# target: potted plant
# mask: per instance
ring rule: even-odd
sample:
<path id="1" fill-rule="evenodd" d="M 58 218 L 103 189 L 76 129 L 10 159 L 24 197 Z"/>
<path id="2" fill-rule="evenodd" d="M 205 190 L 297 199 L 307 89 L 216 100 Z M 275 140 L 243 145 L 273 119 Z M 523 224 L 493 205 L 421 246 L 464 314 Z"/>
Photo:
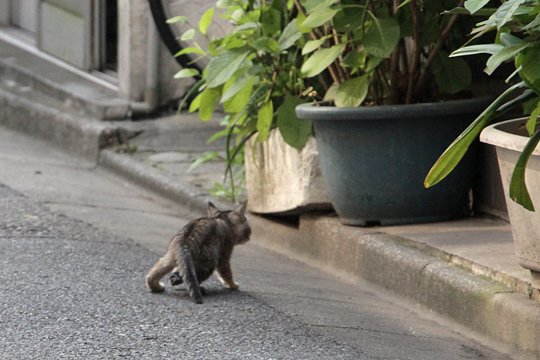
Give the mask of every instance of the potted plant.
<path id="1" fill-rule="evenodd" d="M 304 35 L 297 25 L 297 11 L 292 1 L 280 0 L 266 1 L 230 0 L 218 2 L 203 14 L 197 26 L 193 26 L 182 35 L 181 39 L 193 43 L 178 54 L 196 55 L 208 63 L 201 74 L 194 68 L 181 69 L 176 78 L 197 76 L 201 78 L 192 89 L 196 96 L 189 106 L 189 112 L 197 111 L 204 122 L 210 119 L 217 107 L 225 113 L 222 121 L 223 129 L 209 140 L 226 137 L 225 159 L 227 163 L 226 175 L 233 190 L 237 180 L 232 169 L 245 158 L 249 209 L 256 212 L 284 212 L 307 206 L 330 206 L 320 175 L 317 154 L 310 123 L 298 119 L 294 111 L 295 105 L 311 100 L 313 89 L 317 80 L 304 78 L 299 70 L 302 60 L 301 47 Z M 207 34 L 217 10 L 230 25 L 222 35 L 211 39 Z M 196 33 L 205 37 L 209 46 L 203 48 L 197 41 Z M 186 22 L 185 17 L 175 17 L 172 22 Z"/>
<path id="2" fill-rule="evenodd" d="M 355 225 L 392 224 L 444 220 L 465 215 L 470 212 L 470 193 L 475 177 L 474 154 L 470 154 L 457 171 L 439 188 L 427 190 L 422 186 L 424 175 L 440 153 L 486 106 L 486 100 L 470 99 L 472 95 L 466 90 L 471 80 L 471 73 L 467 63 L 461 58 L 448 59 L 448 54 L 460 44 L 465 35 L 463 19 L 456 14 L 444 15 L 443 11 L 456 5 L 458 1 L 346 1 L 329 0 L 325 1 L 295 1 L 298 12 L 298 25 L 312 38 L 301 48 L 305 58 L 300 70 L 305 79 L 319 78 L 319 89 L 325 101 L 330 101 L 336 106 L 329 106 L 325 103 L 303 104 L 295 108 L 299 117 L 313 121 L 323 172 L 333 204 L 343 224 Z"/>
<path id="3" fill-rule="evenodd" d="M 502 2 L 495 8 L 488 8 L 488 1 L 477 1 L 467 0 L 464 8 L 455 11 L 486 15 L 487 19 L 477 24 L 473 32 L 473 40 L 484 34 L 496 32 L 495 41 L 472 45 L 468 44 L 454 52 L 453 56 L 471 55 L 486 53 L 490 55 L 486 63 L 486 72 L 491 75 L 502 63 L 513 63 L 516 69 L 507 80 L 508 88 L 472 122 L 468 128 L 457 138 L 439 158 L 425 179 L 426 187 L 433 186 L 449 174 L 467 151 L 471 143 L 481 134 L 482 141 L 496 146 L 502 182 L 505 193 L 512 201 L 507 201 L 508 214 L 511 223 L 516 251 L 520 264 L 537 276 L 540 271 L 540 218 L 534 210 L 534 203 L 540 201 L 540 178 L 537 173 L 540 166 L 540 159 L 536 147 L 540 139 L 540 129 L 536 129 L 540 111 L 540 68 L 537 63 L 540 58 L 540 0 L 510 0 Z M 520 106 L 527 117 L 490 125 L 499 115 Z M 530 163 L 526 174 L 527 162 Z"/>

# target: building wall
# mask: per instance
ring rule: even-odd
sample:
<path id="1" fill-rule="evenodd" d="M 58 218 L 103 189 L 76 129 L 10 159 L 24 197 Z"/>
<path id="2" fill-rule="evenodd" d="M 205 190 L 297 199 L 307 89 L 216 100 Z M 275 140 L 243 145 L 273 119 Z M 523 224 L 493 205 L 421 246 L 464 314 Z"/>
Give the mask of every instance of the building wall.
<path id="1" fill-rule="evenodd" d="M 118 73 L 121 97 L 134 101 L 144 100 L 146 65 L 147 67 L 148 23 L 151 18 L 147 0 L 119 0 L 119 73 Z M 174 80 L 174 74 L 178 72 L 181 68 L 160 39 L 159 72 L 159 95 L 161 104 L 167 103 L 182 96 L 194 81 L 190 79 Z M 188 23 L 197 26 L 200 17 L 207 9 L 215 4 L 216 0 L 170 0 L 164 2 L 166 14 L 169 18 L 178 15 L 188 16 Z M 227 27 L 227 23 L 219 18 L 216 13 L 215 19 L 216 23 L 209 28 L 209 38 L 222 34 Z M 178 37 L 191 26 L 189 25 L 181 26 L 177 24 L 172 26 L 174 32 Z M 197 41 L 203 48 L 207 43 L 207 39 L 198 36 Z M 205 59 L 198 59 L 197 63 L 203 66 L 206 62 Z M 181 44 L 186 47 L 191 44 Z"/>
<path id="2" fill-rule="evenodd" d="M 118 0 L 119 13 L 119 37 L 118 70 L 119 88 L 120 96 L 131 101 L 142 101 L 144 97 L 148 56 L 147 52 L 148 40 L 148 24 L 151 19 L 150 11 L 146 0 Z M 181 96 L 193 81 L 187 80 L 180 81 L 173 79 L 174 74 L 181 69 L 163 44 L 158 40 L 160 45 L 158 65 L 159 73 L 159 93 L 160 103 L 166 103 Z"/>

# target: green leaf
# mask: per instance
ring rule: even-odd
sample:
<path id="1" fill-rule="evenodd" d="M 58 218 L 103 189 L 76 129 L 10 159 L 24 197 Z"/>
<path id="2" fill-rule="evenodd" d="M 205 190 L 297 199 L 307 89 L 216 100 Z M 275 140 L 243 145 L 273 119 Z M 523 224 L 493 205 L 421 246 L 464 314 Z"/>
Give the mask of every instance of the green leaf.
<path id="1" fill-rule="evenodd" d="M 306 18 L 301 24 L 303 27 L 314 28 L 318 27 L 324 24 L 329 21 L 335 16 L 338 11 L 337 9 L 333 9 L 329 7 L 326 7 L 318 9 L 315 11 L 309 14 Z"/>
<path id="2" fill-rule="evenodd" d="M 468 10 L 470 14 L 474 14 L 475 13 L 489 3 L 489 0 L 466 0 L 464 4 L 464 8 Z"/>
<path id="3" fill-rule="evenodd" d="M 204 121 L 212 120 L 213 113 L 215 108 L 218 103 L 220 98 L 221 92 L 219 88 L 213 88 L 207 87 L 201 94 L 199 110 L 199 118 Z"/>
<path id="4" fill-rule="evenodd" d="M 474 45 L 461 47 L 450 54 L 450 57 L 465 56 L 480 54 L 484 53 L 491 54 L 495 54 L 503 48 L 503 45 L 497 44 L 481 44 L 479 45 Z"/>
<path id="5" fill-rule="evenodd" d="M 206 78 L 208 87 L 216 87 L 221 85 L 228 81 L 240 67 L 248 56 L 248 52 L 243 49 L 233 49 L 217 56 L 208 63 L 206 70 L 205 78 Z"/>
<path id="6" fill-rule="evenodd" d="M 260 18 L 260 22 L 262 26 L 263 30 L 263 34 L 273 35 L 280 32 L 282 28 L 282 16 L 281 12 L 274 8 L 265 8 L 265 10 L 261 12 Z"/>
<path id="7" fill-rule="evenodd" d="M 359 77 L 347 80 L 340 84 L 337 89 L 334 100 L 336 107 L 355 107 L 360 105 L 364 100 L 368 92 L 370 83 L 368 73 Z"/>
<path id="8" fill-rule="evenodd" d="M 367 52 L 372 55 L 381 58 L 386 58 L 390 55 L 398 43 L 400 35 L 400 26 L 394 18 L 382 18 L 384 19 L 373 18 L 373 25 L 368 29 L 364 35 L 364 46 Z"/>
<path id="9" fill-rule="evenodd" d="M 201 100 L 202 96 L 202 92 L 196 96 L 190 104 L 189 108 L 189 112 L 192 113 L 196 111 L 200 108 Z"/>
<path id="10" fill-rule="evenodd" d="M 502 32 L 499 36 L 500 40 L 500 43 L 505 46 L 516 45 L 525 43 L 524 42 L 524 40 L 510 33 L 506 32 Z"/>
<path id="11" fill-rule="evenodd" d="M 279 45 L 279 49 L 282 51 L 287 49 L 291 47 L 302 35 L 298 28 L 297 23 L 297 19 L 293 19 L 285 28 L 282 33 L 278 41 Z"/>
<path id="12" fill-rule="evenodd" d="M 307 13 L 310 13 L 318 11 L 323 8 L 327 8 L 334 4 L 335 3 L 339 1 L 337 0 L 305 0 L 301 1 L 302 5 L 306 8 Z"/>
<path id="13" fill-rule="evenodd" d="M 526 124 L 526 127 L 530 137 L 536 131 L 536 127 L 538 120 L 539 115 L 540 117 L 540 100 L 535 98 L 536 106 L 532 111 Z"/>
<path id="14" fill-rule="evenodd" d="M 215 133 L 207 140 L 207 144 L 213 143 L 215 141 L 221 138 L 225 137 L 229 134 L 230 130 L 229 128 L 223 128 L 223 129 Z M 235 133 L 236 132 L 239 130 L 235 129 Z"/>
<path id="15" fill-rule="evenodd" d="M 540 26 L 540 13 L 536 15 L 536 17 L 531 22 L 526 25 L 522 27 L 522 30 L 526 31 L 534 29 L 534 30 L 538 30 L 538 29 Z"/>
<path id="16" fill-rule="evenodd" d="M 330 37 L 330 34 L 319 39 L 307 41 L 303 48 L 302 49 L 302 55 L 305 55 L 310 53 L 320 48 L 325 41 Z"/>
<path id="17" fill-rule="evenodd" d="M 199 71 L 197 69 L 191 68 L 186 68 L 177 72 L 174 76 L 175 79 L 186 78 L 190 78 L 199 75 Z"/>
<path id="18" fill-rule="evenodd" d="M 413 0 L 406 0 L 402 2 L 397 8 L 398 9 L 399 9 L 411 2 Z"/>
<path id="19" fill-rule="evenodd" d="M 341 64 L 343 67 L 347 67 L 351 69 L 351 72 L 355 70 L 360 69 L 364 70 L 364 68 L 366 64 L 367 53 L 364 51 L 350 51 L 344 56 L 342 62 L 341 60 Z"/>
<path id="20" fill-rule="evenodd" d="M 502 63 L 514 58 L 518 54 L 522 52 L 525 48 L 530 45 L 527 43 L 518 44 L 506 46 L 490 56 L 486 63 L 486 68 L 485 72 L 490 76 Z"/>
<path id="21" fill-rule="evenodd" d="M 445 53 L 440 53 L 435 59 L 432 67 L 432 71 L 435 76 L 435 79 L 438 86 L 443 92 L 450 94 L 454 94 L 468 87 L 472 77 L 471 72 L 466 62 L 461 58 L 448 58 Z"/>
<path id="22" fill-rule="evenodd" d="M 256 50 L 261 51 L 268 53 L 270 53 L 279 54 L 280 50 L 280 46 L 277 41 L 271 38 L 267 37 L 261 37 L 256 40 L 253 44 L 253 46 Z"/>
<path id="23" fill-rule="evenodd" d="M 199 30 L 202 34 L 206 35 L 209 27 L 211 25 L 213 18 L 215 10 L 212 6 L 201 16 L 198 26 L 199 26 Z"/>
<path id="24" fill-rule="evenodd" d="M 244 74 L 237 76 L 232 77 L 230 80 L 225 83 L 223 90 L 222 96 L 220 100 L 221 103 L 225 103 L 236 95 L 240 91 L 245 87 L 248 82 L 253 80 L 255 78 L 248 75 L 244 73 Z"/>
<path id="25" fill-rule="evenodd" d="M 520 5 L 524 3 L 527 0 L 509 0 L 504 2 L 498 7 L 497 12 L 493 15 L 496 23 L 497 29 L 499 29 L 505 25 L 514 18 L 514 16 Z"/>
<path id="26" fill-rule="evenodd" d="M 189 41 L 194 39 L 196 33 L 195 29 L 189 29 L 183 33 L 180 38 L 181 41 Z"/>
<path id="27" fill-rule="evenodd" d="M 529 48 L 522 52 L 516 59 L 516 63 L 520 65 L 516 66 L 521 68 L 519 75 L 533 91 L 538 95 L 540 95 L 540 67 L 538 64 L 538 59 L 540 59 L 540 47 L 536 46 L 537 47 Z"/>
<path id="28" fill-rule="evenodd" d="M 335 83 L 333 83 L 328 89 L 325 94 L 323 100 L 324 101 L 335 101 L 336 96 L 338 87 L 339 87 L 339 84 Z"/>
<path id="29" fill-rule="evenodd" d="M 249 22 L 244 24 L 243 24 L 234 28 L 234 33 L 242 32 L 243 31 L 248 30 L 252 30 L 256 29 L 260 27 L 260 24 L 258 23 L 253 22 Z"/>
<path id="30" fill-rule="evenodd" d="M 187 171 L 189 173 L 190 173 L 196 168 L 204 163 L 218 159 L 222 158 L 221 157 L 219 153 L 215 151 L 208 151 L 196 157 L 189 167 Z"/>
<path id="31" fill-rule="evenodd" d="M 178 23 L 183 24 L 187 22 L 187 17 L 185 16 L 174 16 L 174 17 L 167 19 L 166 23 L 169 24 L 173 24 Z"/>
<path id="32" fill-rule="evenodd" d="M 335 61 L 345 48 L 345 44 L 339 44 L 341 45 L 336 45 L 329 48 L 320 49 L 313 53 L 304 63 L 301 68 L 302 74 L 306 77 L 312 77 L 317 75 L 323 71 L 331 64 Z"/>
<path id="33" fill-rule="evenodd" d="M 179 51 L 173 56 L 177 57 L 186 54 L 191 54 L 206 55 L 205 51 L 202 49 L 198 47 L 186 47 Z"/>
<path id="34" fill-rule="evenodd" d="M 510 182 L 509 191 L 509 195 L 512 200 L 521 205 L 526 209 L 530 211 L 535 211 L 534 206 L 528 192 L 525 180 L 525 174 L 527 163 L 534 150 L 540 141 L 540 130 L 534 133 L 529 140 L 521 153 L 519 158 L 515 166 Z"/>
<path id="35" fill-rule="evenodd" d="M 254 81 L 255 77 L 246 77 L 246 78 L 234 83 L 231 87 L 224 87 L 224 93 L 222 97 L 222 102 L 225 97 L 224 106 L 224 110 L 229 113 L 238 113 L 242 111 L 246 108 L 253 90 Z M 238 91 L 229 99 L 227 99 L 227 96 L 234 92 L 236 87 L 240 87 Z"/>
<path id="36" fill-rule="evenodd" d="M 430 170 L 424 181 L 424 186 L 427 188 L 431 187 L 443 180 L 457 165 L 463 157 L 471 144 L 485 127 L 490 124 L 494 115 L 501 104 L 516 90 L 523 87 L 525 83 L 518 83 L 508 88 L 483 111 L 452 143 L 439 158 Z"/>
<path id="37" fill-rule="evenodd" d="M 270 130 L 272 126 L 273 114 L 273 105 L 271 100 L 267 100 L 261 107 L 258 111 L 258 115 L 257 124 L 258 135 L 257 140 L 263 142 L 268 138 Z"/>
<path id="38" fill-rule="evenodd" d="M 302 99 L 287 94 L 284 101 L 277 111 L 277 125 L 282 137 L 286 143 L 296 149 L 301 150 L 308 140 L 312 132 L 312 125 L 310 121 L 301 120 L 296 116 L 295 107 L 304 102 Z"/>
<path id="39" fill-rule="evenodd" d="M 332 20 L 332 26 L 334 30 L 341 34 L 348 33 L 352 35 L 358 34 L 363 33 L 363 28 L 365 24 L 365 19 L 363 15 L 365 12 L 365 7 L 361 5 L 357 7 L 350 7 L 345 10 L 347 11 L 341 10 L 335 15 Z M 355 34 L 351 33 L 356 32 Z"/>

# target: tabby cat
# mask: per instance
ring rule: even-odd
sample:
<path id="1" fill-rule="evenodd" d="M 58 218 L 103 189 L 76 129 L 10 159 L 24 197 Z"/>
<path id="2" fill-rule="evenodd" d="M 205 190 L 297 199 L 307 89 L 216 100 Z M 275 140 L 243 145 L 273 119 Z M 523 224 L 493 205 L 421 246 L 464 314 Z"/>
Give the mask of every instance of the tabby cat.
<path id="1" fill-rule="evenodd" d="M 160 292 L 164 290 L 164 286 L 160 283 L 160 279 L 172 270 L 171 280 L 172 284 L 184 283 L 192 299 L 199 304 L 203 303 L 202 294 L 204 290 L 198 285 L 209 278 L 216 269 L 219 276 L 225 286 L 231 289 L 238 289 L 238 285 L 234 282 L 230 264 L 230 259 L 235 245 L 242 244 L 249 240 L 251 233 L 251 229 L 245 216 L 246 204 L 242 204 L 233 210 L 221 211 L 209 201 L 208 206 L 208 216 L 191 221 L 180 230 L 171 240 L 166 252 L 149 271 L 146 277 L 146 284 L 152 292 Z"/>

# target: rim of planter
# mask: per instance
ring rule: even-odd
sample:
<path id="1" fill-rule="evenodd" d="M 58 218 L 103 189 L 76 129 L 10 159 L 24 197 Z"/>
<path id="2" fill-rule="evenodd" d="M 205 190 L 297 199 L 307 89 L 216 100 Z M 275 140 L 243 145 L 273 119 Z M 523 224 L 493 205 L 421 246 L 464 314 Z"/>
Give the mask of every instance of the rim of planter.
<path id="1" fill-rule="evenodd" d="M 451 115 L 469 113 L 475 109 L 483 110 L 493 99 L 489 97 L 482 97 L 470 99 L 411 104 L 368 106 L 351 107 L 339 108 L 324 102 L 316 102 L 301 104 L 295 107 L 297 116 L 301 119 L 334 121 L 339 120 L 357 120 L 360 113 L 363 118 L 376 119 L 386 119 L 390 116 L 399 116 L 400 118 L 417 117 L 420 112 L 424 116 L 429 116 L 438 115 L 442 112 Z"/>
<path id="2" fill-rule="evenodd" d="M 529 118 L 524 117 L 522 118 L 517 118 L 496 123 L 485 128 L 480 135 L 480 139 L 482 142 L 504 148 L 521 152 L 523 150 L 529 139 L 529 138 L 526 134 L 524 124 Z M 536 155 L 540 155 L 540 148 L 536 147 L 532 154 Z M 520 122 L 523 126 L 520 128 Z"/>

